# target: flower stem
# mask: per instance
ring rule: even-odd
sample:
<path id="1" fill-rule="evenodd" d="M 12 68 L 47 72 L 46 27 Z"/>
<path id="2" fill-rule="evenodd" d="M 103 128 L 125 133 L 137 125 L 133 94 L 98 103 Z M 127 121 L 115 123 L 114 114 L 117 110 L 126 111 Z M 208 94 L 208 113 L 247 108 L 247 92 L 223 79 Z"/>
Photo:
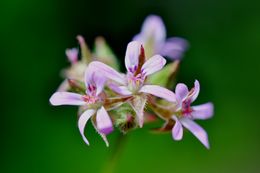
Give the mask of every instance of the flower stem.
<path id="1" fill-rule="evenodd" d="M 126 135 L 120 134 L 120 135 L 117 139 L 117 141 L 114 149 L 110 156 L 108 161 L 106 162 L 105 163 L 105 164 L 102 170 L 101 169 L 101 173 L 114 173 L 119 159 L 123 151 L 124 147 L 126 143 Z"/>

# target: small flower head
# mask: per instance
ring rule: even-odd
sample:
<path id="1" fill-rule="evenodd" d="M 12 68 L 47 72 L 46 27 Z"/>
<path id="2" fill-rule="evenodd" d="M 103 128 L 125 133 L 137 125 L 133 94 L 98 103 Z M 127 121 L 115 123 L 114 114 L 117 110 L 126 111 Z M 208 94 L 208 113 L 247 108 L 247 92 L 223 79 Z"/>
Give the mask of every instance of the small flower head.
<path id="1" fill-rule="evenodd" d="M 107 77 L 111 82 L 108 86 L 117 93 L 124 96 L 130 96 L 135 97 L 131 100 L 139 103 L 131 103 L 136 113 L 138 117 L 139 125 L 141 128 L 143 124 L 143 110 L 146 103 L 146 96 L 151 94 L 152 95 L 165 99 L 169 101 L 175 101 L 175 97 L 174 93 L 167 89 L 156 85 L 149 85 L 145 83 L 146 78 L 150 75 L 162 69 L 166 63 L 166 61 L 163 57 L 159 55 L 155 55 L 147 60 L 145 62 L 145 53 L 143 47 L 141 43 L 136 41 L 133 41 L 128 44 L 125 57 L 125 64 L 127 71 L 126 75 L 119 73 L 112 68 L 100 62 L 93 62 L 89 65 L 92 66 Z"/>
<path id="2" fill-rule="evenodd" d="M 106 79 L 99 74 L 98 74 L 96 70 L 90 67 L 89 66 L 85 72 L 85 80 L 86 92 L 82 95 L 77 93 L 65 92 L 57 92 L 52 95 L 50 99 L 50 103 L 55 106 L 62 105 L 70 105 L 83 106 L 87 108 L 80 117 L 78 122 L 78 126 L 81 134 L 85 142 L 88 144 L 90 144 L 84 135 L 84 129 L 86 124 L 89 119 L 95 115 L 95 122 L 97 131 L 101 134 L 107 145 L 108 145 L 105 135 L 110 133 L 113 129 L 113 125 L 111 120 L 107 112 L 103 106 L 104 102 L 104 99 L 102 95 L 103 90 Z"/>
<path id="3" fill-rule="evenodd" d="M 201 142 L 206 148 L 210 148 L 209 147 L 208 137 L 206 131 L 196 123 L 192 120 L 197 119 L 207 119 L 212 117 L 213 113 L 213 105 L 212 103 L 208 103 L 196 106 L 191 106 L 191 103 L 197 99 L 200 89 L 200 85 L 198 81 L 196 80 L 193 88 L 189 91 L 186 85 L 184 84 L 178 84 L 176 87 L 176 103 L 177 101 L 176 107 L 176 111 L 173 115 L 172 118 L 175 122 L 175 124 L 172 130 L 172 133 L 173 139 L 177 140 L 181 140 L 182 139 L 183 131 L 183 126 L 193 133 Z"/>

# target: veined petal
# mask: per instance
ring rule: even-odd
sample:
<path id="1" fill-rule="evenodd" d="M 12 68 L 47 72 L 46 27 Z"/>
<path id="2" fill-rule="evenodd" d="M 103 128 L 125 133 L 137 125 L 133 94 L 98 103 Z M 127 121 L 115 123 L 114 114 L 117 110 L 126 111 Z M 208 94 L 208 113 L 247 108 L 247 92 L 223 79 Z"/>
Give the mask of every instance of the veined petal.
<path id="1" fill-rule="evenodd" d="M 208 149 L 210 148 L 208 140 L 208 136 L 205 130 L 200 126 L 192 120 L 191 120 L 188 118 L 181 118 L 180 121 L 184 127 L 188 129 L 194 136 L 198 138 L 201 143 Z"/>
<path id="2" fill-rule="evenodd" d="M 195 101 L 199 94 L 200 90 L 200 85 L 198 80 L 195 80 L 194 85 L 194 87 L 191 92 L 190 92 L 188 97 L 191 101 L 191 102 Z"/>
<path id="3" fill-rule="evenodd" d="M 96 90 L 96 95 L 99 95 L 103 90 L 106 80 L 107 79 L 103 76 L 101 76 L 101 74 L 97 72 L 95 72 L 94 75 L 93 79 L 94 79 L 97 89 Z"/>
<path id="4" fill-rule="evenodd" d="M 121 95 L 127 96 L 132 94 L 132 92 L 130 92 L 126 86 L 120 86 L 114 83 L 109 83 L 108 85 L 110 89 L 111 89 L 115 92 Z"/>
<path id="5" fill-rule="evenodd" d="M 97 128 L 99 132 L 104 134 L 108 134 L 113 131 L 113 125 L 111 120 L 107 112 L 104 107 L 101 107 L 97 112 L 96 122 L 97 124 Z"/>
<path id="6" fill-rule="evenodd" d="M 94 68 L 90 68 L 92 67 L 88 65 L 86 68 L 84 75 L 85 74 L 84 78 L 85 77 L 84 79 L 86 80 L 84 81 L 85 83 L 86 88 L 88 85 L 92 83 L 93 78 L 93 74 L 94 70 L 91 70 Z"/>
<path id="7" fill-rule="evenodd" d="M 102 91 L 105 84 L 106 80 L 105 76 L 101 76 L 103 75 L 97 71 L 93 66 L 88 66 L 85 72 L 85 84 L 88 91 L 89 92 L 90 92 L 88 86 L 90 85 L 94 85 L 96 88 L 96 95 L 100 94 Z"/>
<path id="8" fill-rule="evenodd" d="M 159 55 L 156 55 L 152 57 L 147 60 L 143 65 L 141 70 L 143 75 L 147 76 L 156 72 L 162 69 L 166 63 L 166 61 L 163 57 Z"/>
<path id="9" fill-rule="evenodd" d="M 182 38 L 178 37 L 175 37 L 167 39 L 160 52 L 163 55 L 168 57 L 173 60 L 181 59 L 183 56 L 183 55 L 188 48 L 189 46 L 188 41 Z"/>
<path id="10" fill-rule="evenodd" d="M 78 49 L 74 48 L 70 49 L 66 49 L 65 54 L 66 52 L 66 56 L 67 56 L 69 61 L 72 63 L 76 63 L 78 59 Z"/>
<path id="11" fill-rule="evenodd" d="M 82 98 L 82 95 L 74 93 L 68 92 L 55 92 L 51 97 L 49 101 L 50 101 L 51 104 L 55 106 L 64 105 L 76 105 L 78 106 L 86 104 Z"/>
<path id="12" fill-rule="evenodd" d="M 164 24 L 162 20 L 159 16 L 153 15 L 149 15 L 145 20 L 142 26 L 141 33 L 140 35 L 139 33 L 139 37 L 135 37 L 134 39 L 138 40 L 144 43 L 144 44 L 151 40 L 153 41 L 154 47 L 155 49 L 159 50 L 161 45 L 162 45 L 165 40 L 166 36 L 166 30 Z"/>
<path id="13" fill-rule="evenodd" d="M 127 47 L 125 58 L 125 65 L 128 72 L 133 73 L 137 70 L 138 65 L 139 61 L 139 57 L 141 53 L 141 43 L 137 41 L 133 41 L 129 43 Z"/>
<path id="14" fill-rule="evenodd" d="M 212 117 L 213 116 L 214 108 L 213 104 L 211 103 L 207 103 L 200 105 L 196 106 L 192 106 L 192 110 L 193 110 L 191 114 L 194 119 L 207 119 Z"/>
<path id="15" fill-rule="evenodd" d="M 175 94 L 171 91 L 167 89 L 160 86 L 154 85 L 145 85 L 138 91 L 141 92 L 151 94 L 158 97 L 162 98 L 170 102 L 176 102 L 176 98 Z"/>
<path id="16" fill-rule="evenodd" d="M 84 134 L 84 132 L 85 126 L 90 117 L 95 114 L 96 111 L 92 109 L 88 109 L 90 110 L 86 110 L 79 118 L 78 123 L 78 127 L 80 131 L 82 137 L 84 141 L 88 146 L 89 144 L 89 143 L 87 139 Z"/>
<path id="17" fill-rule="evenodd" d="M 180 84 L 177 84 L 175 91 L 177 101 L 179 102 L 177 103 L 182 103 L 182 101 L 184 101 L 187 97 L 189 93 L 188 87 L 184 84 L 182 83 L 178 83 Z"/>
<path id="18" fill-rule="evenodd" d="M 127 82 L 126 81 L 124 77 L 125 76 L 121 74 L 109 66 L 101 62 L 97 61 L 94 61 L 90 63 L 89 66 L 99 73 L 103 75 L 107 78 L 114 81 L 119 83 L 119 84 L 123 85 Z"/>
<path id="19" fill-rule="evenodd" d="M 177 141 L 182 139 L 183 135 L 183 129 L 182 125 L 176 116 L 174 116 L 171 118 L 175 120 L 175 124 L 173 128 L 172 129 L 172 136 L 174 140 L 178 140 Z"/>

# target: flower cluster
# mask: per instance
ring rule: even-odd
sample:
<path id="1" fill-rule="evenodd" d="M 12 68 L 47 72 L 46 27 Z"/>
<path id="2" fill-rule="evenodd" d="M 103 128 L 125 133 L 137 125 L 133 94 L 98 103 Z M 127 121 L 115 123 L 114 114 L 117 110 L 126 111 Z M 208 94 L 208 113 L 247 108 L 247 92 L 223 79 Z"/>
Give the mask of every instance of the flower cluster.
<path id="1" fill-rule="evenodd" d="M 143 127 L 144 123 L 152 121 L 158 118 L 164 120 L 165 124 L 156 131 L 171 131 L 174 140 L 181 140 L 183 136 L 183 127 L 189 130 L 208 149 L 209 145 L 207 134 L 204 129 L 194 122 L 195 119 L 207 119 L 213 116 L 213 103 L 207 103 L 196 106 L 191 106 L 191 103 L 195 101 L 199 94 L 200 88 L 199 82 L 195 80 L 194 86 L 190 91 L 185 84 L 179 83 L 176 87 L 174 82 L 181 58 L 188 47 L 188 42 L 184 39 L 175 37 L 166 39 L 166 32 L 165 27 L 160 17 L 152 15 L 147 17 L 142 27 L 141 32 L 134 37 L 127 47 L 125 57 L 125 61 L 126 73 L 118 72 L 118 64 L 115 56 L 103 38 L 99 37 L 95 42 L 95 47 L 93 52 L 90 51 L 82 36 L 77 36 L 80 46 L 81 54 L 76 48 L 66 49 L 66 54 L 71 64 L 71 66 L 63 71 L 65 79 L 55 93 L 50 97 L 50 103 L 55 106 L 62 105 L 72 105 L 79 106 L 79 114 L 78 127 L 84 141 L 89 145 L 88 141 L 84 134 L 84 130 L 89 119 L 108 147 L 107 135 L 117 127 L 121 132 L 126 133 L 130 130 Z M 166 60 L 163 56 L 167 57 L 170 61 L 166 66 Z M 175 92 L 169 90 L 175 86 Z M 78 58 L 80 53 L 81 59 Z"/>

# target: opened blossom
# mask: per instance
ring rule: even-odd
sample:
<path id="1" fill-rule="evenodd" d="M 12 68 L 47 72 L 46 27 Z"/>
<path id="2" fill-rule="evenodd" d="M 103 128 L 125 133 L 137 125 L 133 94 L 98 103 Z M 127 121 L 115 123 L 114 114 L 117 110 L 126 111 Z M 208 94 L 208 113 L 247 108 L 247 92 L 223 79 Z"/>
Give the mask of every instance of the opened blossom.
<path id="1" fill-rule="evenodd" d="M 78 127 L 85 143 L 89 145 L 88 141 L 84 134 L 85 126 L 89 119 L 93 118 L 94 125 L 98 132 L 102 136 L 108 146 L 108 143 L 105 135 L 106 135 L 113 131 L 113 125 L 111 120 L 107 112 L 104 107 L 104 99 L 103 90 L 106 80 L 103 76 L 99 75 L 95 69 L 88 67 L 85 72 L 85 82 L 86 90 L 85 94 L 81 94 L 69 92 L 57 92 L 52 95 L 50 99 L 50 103 L 55 106 L 64 105 L 70 105 L 81 106 L 85 108 L 85 110 L 80 116 L 78 122 Z"/>
<path id="2" fill-rule="evenodd" d="M 205 130 L 200 126 L 196 123 L 193 121 L 196 119 L 200 119 L 202 120 L 210 118 L 213 116 L 213 104 L 209 102 L 204 104 L 195 106 L 191 106 L 191 103 L 195 101 L 199 94 L 200 89 L 200 85 L 198 81 L 196 80 L 193 88 L 189 91 L 187 86 L 186 85 L 181 83 L 176 86 L 175 95 L 176 93 L 176 110 L 174 114 L 173 114 L 171 118 L 175 121 L 175 124 L 172 130 L 172 133 L 173 139 L 177 140 L 181 140 L 183 136 L 183 126 L 191 132 L 194 136 L 198 138 L 201 143 L 207 148 L 209 148 L 208 136 Z"/>
<path id="3" fill-rule="evenodd" d="M 174 92 L 170 90 L 175 86 L 176 76 L 183 56 L 189 45 L 185 39 L 178 37 L 167 38 L 165 25 L 160 17 L 155 15 L 150 15 L 145 20 L 140 31 L 127 46 L 124 60 L 126 69 L 126 73 L 118 72 L 119 64 L 114 53 L 103 37 L 96 37 L 92 50 L 90 50 L 82 36 L 77 36 L 79 48 L 66 49 L 65 53 L 70 65 L 67 69 L 62 70 L 62 74 L 65 79 L 55 93 L 50 97 L 50 103 L 55 106 L 66 105 L 78 106 L 78 127 L 81 135 L 85 143 L 89 146 L 89 142 L 84 134 L 85 126 L 90 120 L 95 129 L 108 146 L 107 135 L 111 133 L 114 129 L 114 125 L 123 133 L 125 134 L 139 127 L 143 127 L 144 123 L 152 122 L 158 119 L 164 120 L 164 126 L 152 130 L 155 132 L 171 132 L 173 139 L 177 141 L 183 139 L 183 130 L 187 128 L 206 148 L 210 148 L 209 144 L 207 132 L 199 125 L 194 121 L 198 119 L 204 120 L 213 116 L 213 104 L 209 102 L 201 105 L 191 106 L 198 96 L 200 89 L 200 83 L 196 80 L 193 87 L 190 91 L 186 85 L 181 83 L 177 84 Z M 167 64 L 165 57 L 175 61 Z"/>
<path id="4" fill-rule="evenodd" d="M 140 33 L 135 36 L 134 36 L 133 40 L 138 41 L 145 45 L 144 46 L 147 51 L 147 55 L 151 56 L 155 54 L 160 54 L 169 58 L 173 60 L 180 59 L 184 56 L 183 55 L 188 48 L 189 46 L 188 42 L 184 39 L 179 37 L 173 37 L 166 39 L 166 31 L 165 26 L 162 20 L 159 16 L 153 15 L 149 15 L 145 20 L 142 26 L 141 31 Z"/>
<path id="5" fill-rule="evenodd" d="M 128 96 L 139 96 L 144 99 L 146 95 L 150 94 L 164 99 L 171 102 L 175 102 L 175 97 L 174 93 L 167 89 L 157 85 L 146 84 L 146 78 L 150 75 L 162 69 L 166 63 L 166 61 L 163 57 L 159 55 L 155 55 L 150 58 L 145 62 L 145 54 L 144 49 L 141 43 L 136 41 L 133 41 L 128 44 L 125 57 L 125 65 L 127 70 L 126 74 L 119 73 L 112 68 L 107 65 L 100 62 L 93 62 L 89 65 L 94 67 L 98 71 L 112 81 L 108 84 L 111 89 L 117 93 L 121 95 Z M 145 104 L 145 101 L 140 101 L 139 105 L 142 104 L 141 110 L 137 112 L 137 114 L 139 121 L 139 126 L 142 127 L 143 123 L 143 108 Z"/>

